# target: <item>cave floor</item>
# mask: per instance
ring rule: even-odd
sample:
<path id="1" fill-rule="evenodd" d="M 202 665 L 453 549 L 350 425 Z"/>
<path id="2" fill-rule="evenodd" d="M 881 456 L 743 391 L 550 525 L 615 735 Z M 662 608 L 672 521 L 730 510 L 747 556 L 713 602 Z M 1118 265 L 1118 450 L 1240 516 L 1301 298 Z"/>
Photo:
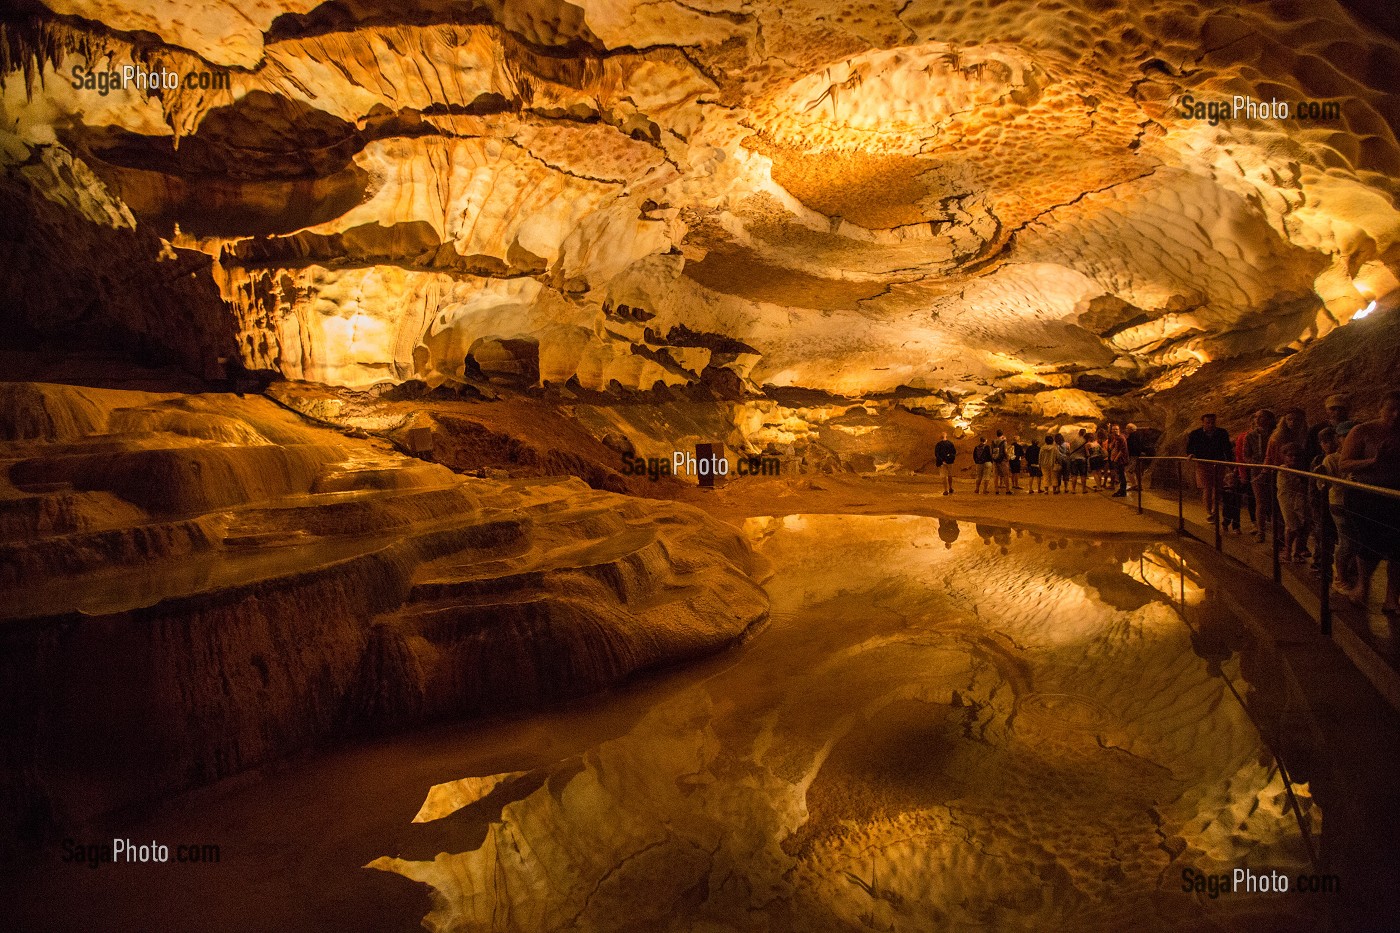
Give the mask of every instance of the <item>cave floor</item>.
<path id="1" fill-rule="evenodd" d="M 566 708 L 434 728 L 291 760 L 84 831 L 79 843 L 113 839 L 220 845 L 218 865 L 67 865 L 54 850 L 20 878 L 12 915 L 21 929 L 410 931 L 426 921 L 435 930 L 1319 930 L 1330 905 L 1325 896 L 1185 894 L 1182 870 L 1312 872 L 1308 847 L 1270 747 L 1283 735 L 1309 840 L 1338 827 L 1327 802 L 1340 794 L 1329 770 L 1310 761 L 1288 712 L 1305 706 L 1196 561 L 1151 538 L 1052 535 L 995 524 L 903 515 L 803 514 L 744 518 L 744 532 L 773 566 L 770 624 L 742 647 L 686 668 L 663 671 Z M 1084 496 L 1084 515 L 1120 505 Z"/>
<path id="2" fill-rule="evenodd" d="M 752 516 L 802 514 L 915 515 L 974 522 L 1009 524 L 1028 531 L 1109 537 L 1136 537 L 1161 535 L 1163 524 L 1151 515 L 1138 515 L 1128 503 L 1091 490 L 1088 494 L 1032 495 L 1022 490 L 1009 495 L 974 494 L 971 479 L 957 478 L 953 495 L 943 496 L 939 479 L 922 475 L 876 476 L 845 473 L 787 478 L 746 478 L 709 490 L 688 484 L 674 497 L 734 523 Z"/>

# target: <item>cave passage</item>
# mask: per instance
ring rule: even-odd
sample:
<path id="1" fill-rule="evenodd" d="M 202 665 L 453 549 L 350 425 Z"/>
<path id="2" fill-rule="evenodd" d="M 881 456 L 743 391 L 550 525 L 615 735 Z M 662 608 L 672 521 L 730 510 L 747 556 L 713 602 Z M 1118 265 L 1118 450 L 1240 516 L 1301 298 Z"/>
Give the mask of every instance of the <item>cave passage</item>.
<path id="1" fill-rule="evenodd" d="M 1392 932 L 1400 926 L 1400 176 L 1400 3 L 1369 0 L 15 0 L 0 15 L 0 927 L 46 931 L 438 933 Z"/>
<path id="2" fill-rule="evenodd" d="M 1241 864 L 1298 877 L 1317 871 L 1309 856 L 1328 817 L 1305 780 L 1288 787 L 1256 720 L 1268 727 L 1290 702 L 1277 670 L 1185 553 L 1142 539 L 1093 540 L 1015 531 L 1005 526 L 902 516 L 796 515 L 747 520 L 743 532 L 773 565 L 771 621 L 749 644 L 690 670 L 667 672 L 570 709 L 426 733 L 290 766 L 253 787 L 237 787 L 115 830 L 134 839 L 220 839 L 223 861 L 131 899 L 155 874 L 70 866 L 38 883 L 62 888 L 107 928 L 186 928 L 208 904 L 229 912 L 220 928 L 271 928 L 297 917 L 309 929 L 413 929 L 422 900 L 373 879 L 386 872 L 430 885 L 436 896 L 428 923 L 438 930 L 673 929 L 802 930 L 978 928 L 1143 930 L 1250 929 L 1264 916 L 1275 930 L 1312 929 L 1327 905 L 1298 892 L 1271 898 L 1183 894 L 1183 870 L 1214 877 Z M 1233 692 L 1249 693 L 1251 678 L 1261 681 L 1247 708 Z M 1305 843 L 1290 792 L 1312 837 Z"/>

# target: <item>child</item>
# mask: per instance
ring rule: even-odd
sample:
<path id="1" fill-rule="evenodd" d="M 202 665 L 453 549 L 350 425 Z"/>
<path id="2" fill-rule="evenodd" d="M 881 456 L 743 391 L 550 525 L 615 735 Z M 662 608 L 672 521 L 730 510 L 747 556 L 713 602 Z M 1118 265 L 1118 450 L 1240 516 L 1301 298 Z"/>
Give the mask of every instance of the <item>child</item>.
<path id="1" fill-rule="evenodd" d="M 1222 533 L 1237 536 L 1241 534 L 1242 485 L 1237 471 L 1233 468 L 1226 468 L 1222 475 L 1222 513 L 1221 517 Z"/>
<path id="2" fill-rule="evenodd" d="M 1318 479 L 1315 484 L 1326 500 L 1326 506 L 1317 511 L 1320 521 L 1332 523 L 1330 539 L 1334 543 L 1333 562 L 1333 591 L 1343 594 L 1354 589 L 1358 578 L 1358 567 L 1348 513 L 1345 504 L 1346 487 Z M 1340 468 L 1340 438 L 1332 427 L 1328 427 L 1319 432 L 1318 439 L 1323 451 L 1323 457 L 1314 472 L 1324 476 L 1343 478 Z M 1325 548 L 1319 548 L 1319 557 L 1325 560 Z M 1329 533 L 1325 527 L 1319 537 Z"/>
<path id="3" fill-rule="evenodd" d="M 1291 563 L 1308 557 L 1304 544 L 1306 540 L 1307 488 L 1308 481 L 1305 476 L 1288 472 L 1278 472 L 1277 497 L 1285 533 L 1280 561 Z M 1294 469 L 1302 469 L 1302 448 L 1299 444 L 1291 442 L 1281 446 L 1279 453 L 1280 465 Z"/>

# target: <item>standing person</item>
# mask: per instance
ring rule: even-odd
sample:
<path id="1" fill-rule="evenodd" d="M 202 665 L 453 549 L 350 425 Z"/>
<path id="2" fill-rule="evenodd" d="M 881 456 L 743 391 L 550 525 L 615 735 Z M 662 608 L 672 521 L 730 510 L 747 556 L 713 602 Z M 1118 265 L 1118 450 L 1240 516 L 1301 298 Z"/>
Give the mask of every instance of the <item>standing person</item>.
<path id="1" fill-rule="evenodd" d="M 1283 446 L 1292 442 L 1299 447 L 1300 457 L 1307 448 L 1309 437 L 1305 411 L 1299 407 L 1294 407 L 1287 410 L 1271 435 L 1265 453 L 1265 464 L 1283 465 Z"/>
<path id="2" fill-rule="evenodd" d="M 943 495 L 952 495 L 954 490 L 953 481 L 953 466 L 957 453 L 956 448 L 945 431 L 934 448 L 936 470 L 944 485 Z"/>
<path id="3" fill-rule="evenodd" d="M 1348 400 L 1343 394 L 1331 394 L 1324 401 L 1325 420 L 1309 428 L 1304 461 L 1314 473 L 1319 469 L 1326 454 L 1321 438 L 1324 431 L 1330 431 L 1340 444 L 1340 430 L 1343 426 L 1350 427 Z M 1326 496 L 1320 492 L 1311 496 L 1309 501 L 1310 531 L 1315 542 L 1312 568 L 1320 570 L 1320 563 L 1327 548 L 1323 539 L 1324 534 L 1333 535 L 1335 531 Z"/>
<path id="4" fill-rule="evenodd" d="M 1186 455 L 1193 460 L 1229 460 L 1235 454 L 1235 445 L 1230 442 L 1230 432 L 1215 426 L 1215 414 L 1201 415 L 1201 426 L 1186 436 Z M 1215 484 L 1222 468 L 1215 463 L 1196 463 L 1196 485 L 1201 486 L 1201 504 L 1206 507 L 1206 521 L 1214 522 L 1217 504 L 1215 500 Z"/>
<path id="5" fill-rule="evenodd" d="M 1346 507 L 1356 543 L 1359 568 L 1357 588 L 1347 595 L 1364 606 L 1368 602 L 1372 577 L 1381 560 L 1387 561 L 1387 588 L 1382 610 L 1388 613 L 1400 612 L 1400 522 L 1400 500 L 1361 490 L 1348 489 L 1346 496 Z M 1392 390 L 1383 395 L 1379 418 L 1355 425 L 1347 434 L 1340 453 L 1340 469 L 1356 481 L 1400 491 L 1400 391 Z"/>
<path id="6" fill-rule="evenodd" d="M 1097 433 L 1091 432 L 1087 435 L 1086 444 L 1086 450 L 1088 457 L 1089 473 L 1093 476 L 1095 490 L 1103 488 L 1105 468 L 1107 460 L 1102 444 Z"/>
<path id="7" fill-rule="evenodd" d="M 1263 543 L 1272 524 L 1274 493 L 1273 471 L 1249 467 L 1249 478 L 1256 511 L 1254 534 L 1255 540 Z M 1241 461 L 1258 464 L 1265 464 L 1268 442 L 1276 426 L 1276 417 L 1270 409 L 1259 409 L 1253 416 L 1253 426 L 1245 436 Z"/>
<path id="8" fill-rule="evenodd" d="M 1309 556 L 1304 547 L 1306 535 L 1308 481 L 1306 477 L 1293 472 L 1279 472 L 1277 479 L 1279 513 L 1282 519 L 1284 532 L 1283 552 L 1279 559 L 1284 562 L 1297 562 Z M 1277 454 L 1283 466 L 1296 470 L 1303 469 L 1303 447 L 1297 443 L 1289 442 L 1282 445 Z"/>
<path id="9" fill-rule="evenodd" d="M 1237 475 L 1238 485 L 1242 504 L 1248 511 L 1252 529 L 1258 529 L 1258 522 L 1255 502 L 1250 477 L 1250 468 L 1245 466 L 1230 467 Z M 1234 448 L 1234 460 L 1239 463 L 1246 462 L 1245 451 L 1249 428 L 1238 433 L 1233 440 Z"/>
<path id="10" fill-rule="evenodd" d="M 1021 487 L 1019 482 L 1023 459 L 1025 455 L 1023 445 L 1019 436 L 1012 440 L 1010 447 L 1011 453 L 1009 463 L 1011 490 L 1019 491 Z"/>
<path id="11" fill-rule="evenodd" d="M 1058 494 L 1068 485 L 1071 493 L 1073 480 L 1069 445 L 1063 434 L 1055 434 L 1055 465 L 1056 479 L 1054 493 Z"/>
<path id="12" fill-rule="evenodd" d="M 1106 447 L 1109 468 L 1113 471 L 1116 479 L 1116 490 L 1113 497 L 1126 497 L 1128 493 L 1128 486 L 1126 472 L 1129 458 L 1127 437 L 1121 432 L 1115 423 L 1109 426 L 1109 435 Z"/>
<path id="13" fill-rule="evenodd" d="M 1347 487 L 1318 480 L 1317 485 L 1325 488 L 1330 516 L 1335 528 L 1335 548 L 1333 556 L 1333 590 L 1344 595 L 1354 590 L 1358 579 L 1358 568 L 1354 535 L 1346 505 Z M 1321 465 L 1315 472 L 1334 478 L 1344 478 L 1340 468 L 1341 445 L 1345 438 L 1345 431 L 1338 436 L 1334 434 L 1330 447 L 1324 433 L 1319 436 L 1325 453 Z"/>
<path id="14" fill-rule="evenodd" d="M 1297 447 L 1296 461 L 1299 469 L 1306 469 L 1307 463 L 1303 460 L 1309 438 L 1304 408 L 1294 407 L 1287 410 L 1272 434 L 1266 449 L 1265 462 L 1272 465 L 1287 466 L 1293 465 L 1285 462 L 1284 448 L 1290 443 Z M 1301 503 L 1302 508 L 1303 538 L 1292 550 L 1306 552 L 1306 527 L 1309 519 L 1307 497 L 1303 495 Z M 1278 473 L 1275 478 L 1275 484 L 1281 483 L 1281 477 L 1286 474 Z M 1288 531 L 1286 522 L 1283 531 Z"/>
<path id="15" fill-rule="evenodd" d="M 1309 463 L 1318 462 L 1325 454 L 1319 437 L 1323 430 L 1330 428 L 1335 434 L 1340 435 L 1342 425 L 1348 424 L 1349 404 L 1345 395 L 1334 394 L 1327 397 L 1324 403 L 1326 416 L 1324 421 L 1312 427 L 1308 433 L 1307 459 Z"/>
<path id="16" fill-rule="evenodd" d="M 1125 436 L 1127 453 L 1129 460 L 1127 467 L 1134 477 L 1132 489 L 1135 490 L 1138 482 L 1138 472 L 1140 468 L 1140 458 L 1146 455 L 1143 446 L 1143 435 L 1138 432 L 1137 426 L 1133 423 L 1127 423 L 1125 430 Z"/>
<path id="17" fill-rule="evenodd" d="M 1008 443 L 1001 429 L 997 429 L 995 438 L 991 446 L 991 456 L 995 474 L 995 494 L 1000 494 L 1004 489 L 1008 495 L 1012 494 L 1010 479 L 1009 459 L 1010 455 Z"/>
<path id="18" fill-rule="evenodd" d="M 1069 446 L 1068 452 L 1070 469 L 1069 474 L 1069 490 L 1071 494 L 1075 491 L 1075 487 L 1079 485 L 1081 494 L 1087 494 L 1088 460 L 1088 432 L 1084 429 L 1079 429 L 1077 438 Z"/>
<path id="19" fill-rule="evenodd" d="M 1041 447 L 1033 435 L 1030 442 L 1024 450 L 1028 476 L 1028 494 L 1044 493 L 1043 476 L 1044 472 L 1041 466 Z"/>
<path id="20" fill-rule="evenodd" d="M 1039 468 L 1045 479 L 1040 491 L 1042 495 L 1048 493 L 1047 486 L 1053 488 L 1054 493 L 1058 495 L 1061 478 L 1058 456 L 1057 441 L 1055 436 L 1047 434 L 1039 452 Z"/>
<path id="21" fill-rule="evenodd" d="M 975 481 L 974 493 L 984 493 L 990 491 L 991 479 L 991 450 L 984 435 L 980 436 L 973 450 L 972 455 L 974 465 Z"/>
<path id="22" fill-rule="evenodd" d="M 1227 467 L 1223 469 L 1221 479 L 1221 522 L 1223 534 L 1241 535 L 1241 520 L 1242 490 L 1245 486 L 1236 469 Z"/>
<path id="23" fill-rule="evenodd" d="M 1321 571 L 1324 561 L 1334 561 L 1335 548 L 1337 540 L 1337 529 L 1330 511 L 1329 486 L 1333 485 L 1322 481 L 1314 481 L 1309 484 L 1310 513 L 1313 518 L 1312 524 L 1316 543 L 1311 569 Z M 1326 457 L 1340 448 L 1335 429 L 1325 426 L 1315 435 L 1323 453 L 1310 464 L 1310 472 L 1321 475 L 1330 475 L 1326 462 Z"/>

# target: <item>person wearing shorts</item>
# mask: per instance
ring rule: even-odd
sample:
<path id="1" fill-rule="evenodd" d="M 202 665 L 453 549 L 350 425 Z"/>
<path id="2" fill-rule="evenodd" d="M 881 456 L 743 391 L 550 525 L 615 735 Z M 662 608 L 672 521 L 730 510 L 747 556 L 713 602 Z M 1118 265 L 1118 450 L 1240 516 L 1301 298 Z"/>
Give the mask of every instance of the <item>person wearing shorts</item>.
<path id="1" fill-rule="evenodd" d="M 1073 493 L 1077 485 L 1082 493 L 1087 493 L 1088 463 L 1088 438 L 1086 430 L 1080 428 L 1078 438 L 1069 446 L 1069 492 Z"/>
<path id="2" fill-rule="evenodd" d="M 953 465 L 956 458 L 956 449 L 945 431 L 935 447 L 935 464 L 937 473 L 944 486 L 943 495 L 953 495 Z"/>
<path id="3" fill-rule="evenodd" d="M 1091 432 L 1087 435 L 1086 444 L 1086 451 L 1088 455 L 1088 469 L 1094 480 L 1094 488 L 1099 489 L 1105 486 L 1105 469 L 1107 460 L 1104 448 L 1096 433 Z"/>
<path id="4" fill-rule="evenodd" d="M 979 493 L 991 492 L 992 476 L 991 450 L 985 437 L 979 437 L 978 442 L 974 447 L 972 454 L 974 466 L 975 481 L 974 492 Z"/>
<path id="5" fill-rule="evenodd" d="M 1009 496 L 1012 493 L 1010 462 L 1011 458 L 1010 445 L 999 428 L 991 445 L 992 461 L 995 471 L 995 493 L 1000 494 L 1003 488 Z"/>
<path id="6" fill-rule="evenodd" d="M 1043 481 L 1043 471 L 1040 464 L 1041 456 L 1041 447 L 1033 436 L 1030 443 L 1024 449 L 1029 481 L 1028 490 L 1030 494 L 1044 493 Z"/>

